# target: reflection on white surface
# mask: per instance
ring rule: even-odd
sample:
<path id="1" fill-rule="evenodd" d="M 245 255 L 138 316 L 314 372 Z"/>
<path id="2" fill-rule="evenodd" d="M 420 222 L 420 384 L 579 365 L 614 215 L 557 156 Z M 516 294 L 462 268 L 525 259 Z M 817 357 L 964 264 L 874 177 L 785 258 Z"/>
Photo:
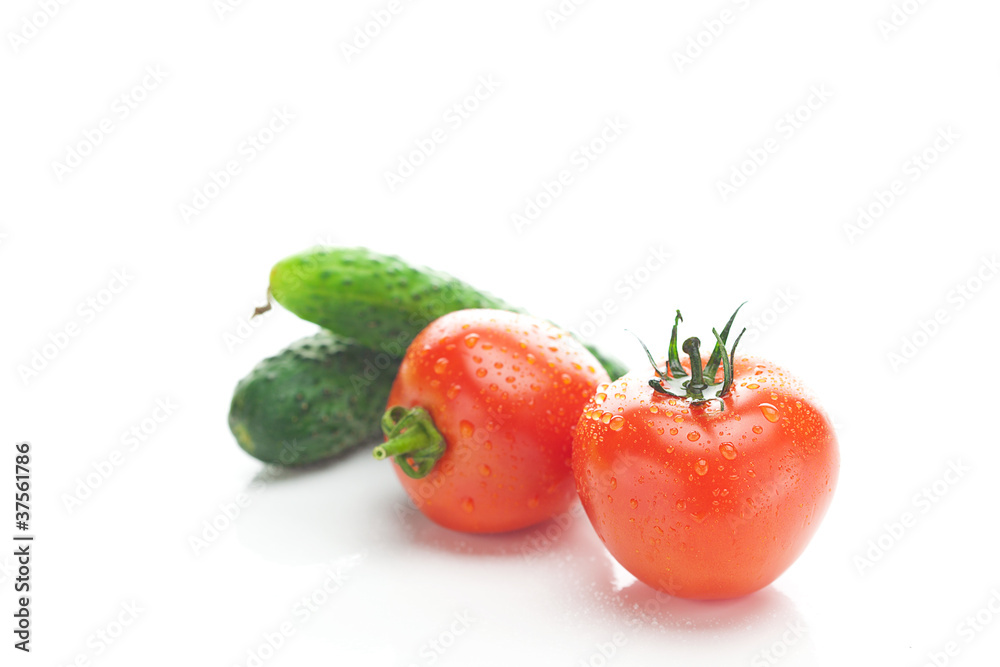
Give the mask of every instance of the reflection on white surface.
<path id="1" fill-rule="evenodd" d="M 295 656 L 310 654 L 310 647 L 325 642 L 372 665 L 449 665 L 525 663 L 525 655 L 533 656 L 528 664 L 767 664 L 778 655 L 782 665 L 802 664 L 815 653 L 806 620 L 789 598 L 773 586 L 738 600 L 703 602 L 670 597 L 637 581 L 609 556 L 578 505 L 562 516 L 529 529 L 498 535 L 461 534 L 438 526 L 410 508 L 387 463 L 374 461 L 364 449 L 334 463 L 266 479 L 236 526 L 241 547 L 279 564 L 317 569 L 320 584 L 328 563 L 360 554 L 344 581 L 269 664 L 294 664 Z M 303 598 L 289 597 L 289 606 Z"/>

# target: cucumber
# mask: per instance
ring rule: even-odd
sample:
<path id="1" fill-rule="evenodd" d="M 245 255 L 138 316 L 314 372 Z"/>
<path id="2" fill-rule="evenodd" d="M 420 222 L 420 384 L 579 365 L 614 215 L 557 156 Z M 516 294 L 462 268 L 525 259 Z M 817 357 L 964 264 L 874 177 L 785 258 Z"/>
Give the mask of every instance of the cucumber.
<path id="1" fill-rule="evenodd" d="M 457 278 L 427 269 L 413 267 L 397 257 L 382 255 L 363 248 L 316 247 L 280 260 L 272 269 L 270 277 L 270 293 L 277 302 L 296 315 L 367 347 L 401 357 L 410 342 L 433 320 L 455 310 L 485 308 L 525 312 L 496 297 L 479 291 Z M 588 345 L 588 349 L 597 357 L 614 380 L 628 371 L 620 362 L 604 355 Z"/>
<path id="2" fill-rule="evenodd" d="M 380 422 L 401 359 L 344 340 L 329 332 L 321 331 L 315 335 L 298 340 L 275 356 L 265 359 L 237 384 L 230 407 L 229 426 L 240 446 L 248 453 L 261 461 L 289 466 L 302 465 L 338 455 L 358 445 L 382 440 Z"/>

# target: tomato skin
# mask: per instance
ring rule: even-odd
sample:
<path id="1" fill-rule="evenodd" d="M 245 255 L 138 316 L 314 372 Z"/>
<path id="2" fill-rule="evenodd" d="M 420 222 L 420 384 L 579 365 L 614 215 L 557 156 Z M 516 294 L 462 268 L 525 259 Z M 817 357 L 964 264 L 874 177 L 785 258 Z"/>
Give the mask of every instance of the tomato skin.
<path id="1" fill-rule="evenodd" d="M 387 407 L 424 407 L 448 445 L 446 451 L 426 478 L 412 479 L 393 463 L 398 478 L 415 505 L 434 522 L 454 530 L 480 533 L 512 531 L 538 523 L 567 510 L 576 495 L 570 462 L 573 431 L 584 405 L 593 395 L 599 383 L 610 381 L 606 372 L 590 352 L 568 334 L 537 318 L 501 310 L 459 310 L 435 320 L 417 336 L 407 351 L 391 391 Z"/>
<path id="2" fill-rule="evenodd" d="M 802 553 L 829 507 L 839 470 L 839 456 L 835 433 L 826 416 L 791 375 L 765 360 L 737 357 L 734 366 L 734 384 L 721 412 L 718 401 L 692 405 L 686 400 L 654 392 L 647 383 L 653 376 L 649 369 L 633 372 L 606 387 L 602 385 L 578 422 L 573 445 L 573 468 L 579 494 L 589 519 L 613 556 L 640 581 L 678 597 L 719 600 L 748 594 L 770 584 Z"/>

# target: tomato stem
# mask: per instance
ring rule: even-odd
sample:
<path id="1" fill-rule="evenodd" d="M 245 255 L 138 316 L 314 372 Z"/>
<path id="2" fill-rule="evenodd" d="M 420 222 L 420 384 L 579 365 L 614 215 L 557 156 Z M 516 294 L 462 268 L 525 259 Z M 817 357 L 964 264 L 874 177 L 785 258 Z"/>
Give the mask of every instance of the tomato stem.
<path id="1" fill-rule="evenodd" d="M 373 456 L 380 461 L 391 456 L 407 476 L 418 480 L 426 476 L 445 452 L 447 447 L 445 440 L 435 426 L 430 415 L 425 409 L 418 407 L 408 409 L 401 406 L 393 406 L 384 413 L 381 422 L 383 432 L 387 438 L 386 442 L 374 448 Z"/>
<path id="2" fill-rule="evenodd" d="M 731 391 L 736 348 L 747 328 L 741 331 L 728 355 L 726 348 L 727 339 L 736 316 L 746 301 L 738 306 L 720 334 L 715 328 L 711 329 L 716 342 L 707 363 L 703 367 L 700 349 L 701 340 L 695 337 L 686 338 L 681 350 L 689 356 L 691 369 L 690 380 L 682 380 L 687 374 L 682 366 L 677 352 L 678 326 L 683 319 L 679 310 L 677 311 L 671 335 L 667 364 L 663 372 L 659 369 L 651 353 L 642 341 L 637 337 L 651 364 L 656 376 L 647 382 L 655 392 L 689 400 L 693 404 L 702 403 L 718 399 L 723 410 L 725 409 L 724 397 Z M 711 397 L 705 397 L 705 389 L 720 384 L 716 380 L 720 363 L 723 369 L 723 376 L 720 389 Z"/>
<path id="3" fill-rule="evenodd" d="M 688 392 L 688 395 L 695 400 L 703 400 L 703 391 L 707 386 L 704 380 L 702 361 L 700 351 L 700 340 L 696 337 L 690 337 L 684 341 L 682 348 L 683 352 L 689 356 L 691 367 L 691 379 L 684 385 Z"/>

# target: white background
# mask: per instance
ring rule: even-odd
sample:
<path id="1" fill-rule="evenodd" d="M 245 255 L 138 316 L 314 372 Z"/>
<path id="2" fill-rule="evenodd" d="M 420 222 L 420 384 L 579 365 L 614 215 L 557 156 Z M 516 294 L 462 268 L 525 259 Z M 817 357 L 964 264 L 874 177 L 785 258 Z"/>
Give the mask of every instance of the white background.
<path id="1" fill-rule="evenodd" d="M 33 653 L 12 650 L 12 547 L 1 550 L 3 664 L 244 664 L 284 622 L 295 630 L 266 665 L 590 664 L 599 665 L 923 664 L 955 641 L 948 664 L 983 665 L 1000 653 L 1000 584 L 1000 540 L 996 511 L 997 283 L 988 263 L 998 250 L 996 183 L 1000 4 L 986 1 L 903 3 L 912 14 L 895 14 L 890 0 L 807 3 L 788 0 L 688 3 L 588 1 L 554 24 L 551 2 L 406 1 L 364 49 L 348 58 L 344 49 L 385 2 L 247 2 L 223 12 L 210 0 L 150 4 L 108 0 L 55 4 L 48 19 L 32 0 L 7 0 L 0 15 L 0 282 L 4 286 L 0 377 L 4 495 L 12 494 L 13 442 L 32 442 Z M 568 327 L 594 329 L 596 342 L 634 365 L 645 362 L 627 327 L 663 352 L 674 308 L 684 310 L 687 334 L 705 336 L 746 298 L 744 350 L 779 362 L 810 384 L 837 424 L 842 455 L 841 480 L 827 518 L 801 559 L 770 587 L 742 600 L 709 604 L 659 598 L 612 563 L 585 519 L 490 538 L 459 535 L 395 510 L 404 498 L 391 470 L 362 450 L 329 466 L 274 477 L 237 447 L 225 424 L 232 388 L 255 363 L 315 328 L 279 309 L 247 328 L 275 260 L 317 243 L 366 246 L 453 274 Z M 438 128 L 446 140 L 394 191 L 384 177 Z M 197 555 L 190 542 L 243 493 L 250 499 L 237 518 Z M 512 221 L 564 169 L 572 183 L 526 226 Z M 231 159 L 241 170 L 195 216 L 182 214 Z M 117 449 L 123 457 L 89 497 L 68 509 L 66 500 Z M 245 142 L 266 128 L 277 108 L 295 117 L 250 159 Z M 499 84 L 458 125 L 448 110 L 475 93 L 481 76 Z M 622 132 L 582 169 L 580 153 L 611 119 Z M 306 620 L 295 605 L 322 588 L 331 570 L 341 581 Z M 899 195 L 864 229 L 856 227 L 859 207 L 877 209 L 897 178 Z M 159 399 L 179 406 L 153 430 L 149 420 Z M 719 189 L 737 169 L 753 173 L 724 199 Z M 152 432 L 133 450 L 123 444 L 123 433 L 145 426 Z M 139 616 L 118 636 L 117 618 L 133 603 Z M 894 538 L 887 530 L 908 512 L 916 522 Z M 117 270 L 128 275 L 124 290 L 105 293 Z M 1 534 L 14 533 L 12 509 L 6 502 Z M 646 270 L 653 251 L 669 253 L 668 263 Z M 968 472 L 944 482 L 951 463 Z M 933 503 L 914 498 L 937 484 Z M 984 609 L 977 632 L 965 619 Z M 70 151 L 88 153 L 67 171 Z M 920 331 L 937 312 L 944 324 Z M 86 145 L 106 118 L 99 144 Z"/>

